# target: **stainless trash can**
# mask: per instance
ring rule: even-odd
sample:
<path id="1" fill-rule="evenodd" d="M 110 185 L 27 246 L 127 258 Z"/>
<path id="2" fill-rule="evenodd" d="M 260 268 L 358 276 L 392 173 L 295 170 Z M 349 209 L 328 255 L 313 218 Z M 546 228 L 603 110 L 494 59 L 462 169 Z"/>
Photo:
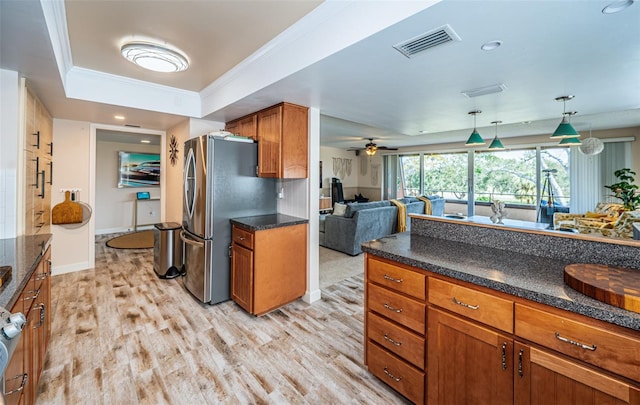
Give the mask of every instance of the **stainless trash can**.
<path id="1" fill-rule="evenodd" d="M 165 279 L 178 277 L 182 272 L 182 242 L 179 235 L 182 228 L 180 224 L 172 222 L 160 223 L 154 225 L 154 270 L 159 277 Z"/>

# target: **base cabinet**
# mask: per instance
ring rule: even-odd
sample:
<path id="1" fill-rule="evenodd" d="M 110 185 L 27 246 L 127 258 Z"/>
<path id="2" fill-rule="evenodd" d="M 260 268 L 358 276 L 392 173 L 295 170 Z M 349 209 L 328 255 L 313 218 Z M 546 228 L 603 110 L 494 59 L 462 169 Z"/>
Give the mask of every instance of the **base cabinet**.
<path id="1" fill-rule="evenodd" d="M 234 225 L 232 229 L 231 265 L 231 298 L 239 305 L 248 312 L 257 315 L 261 315 L 284 305 L 301 297 L 306 292 L 306 257 L 307 223 L 255 231 L 249 231 Z"/>
<path id="2" fill-rule="evenodd" d="M 619 404 L 640 404 L 640 333 L 635 331 L 479 287 L 367 254 L 365 261 L 365 360 L 370 372 L 414 403 L 449 404 L 556 404 L 560 405 Z M 422 296 L 428 297 L 424 320 L 426 324 L 426 339 L 420 340 L 422 336 L 412 316 L 407 322 L 405 310 L 414 313 L 404 302 Z M 387 306 L 399 313 L 388 316 L 383 313 Z M 426 353 L 425 372 L 421 374 L 421 357 Z M 389 337 L 397 346 L 388 343 L 384 337 Z M 413 345 L 410 351 L 398 348 Z M 383 295 L 377 291 L 390 290 Z"/>
<path id="3" fill-rule="evenodd" d="M 511 404 L 513 397 L 513 342 L 511 338 L 469 321 L 430 307 L 428 311 L 429 326 L 428 343 L 428 402 L 438 404 Z"/>
<path id="4" fill-rule="evenodd" d="M 21 404 L 30 405 L 35 403 L 38 391 L 39 378 L 43 369 L 51 331 L 50 319 L 51 295 L 50 273 L 51 267 L 51 252 L 49 248 L 43 256 L 30 279 L 27 283 L 17 302 L 12 308 L 12 312 L 22 312 L 27 317 L 27 322 L 23 328 L 19 344 L 5 372 L 5 382 L 4 391 L 6 405 L 12 405 Z"/>

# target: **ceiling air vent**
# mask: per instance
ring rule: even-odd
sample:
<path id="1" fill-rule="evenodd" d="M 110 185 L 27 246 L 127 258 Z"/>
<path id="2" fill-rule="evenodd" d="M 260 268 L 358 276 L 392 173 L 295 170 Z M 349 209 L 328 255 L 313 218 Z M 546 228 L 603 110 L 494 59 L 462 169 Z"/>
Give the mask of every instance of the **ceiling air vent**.
<path id="1" fill-rule="evenodd" d="M 394 48 L 400 52 L 408 58 L 411 58 L 428 49 L 454 41 L 460 41 L 460 37 L 455 33 L 451 27 L 448 24 L 422 34 L 410 39 L 394 45 Z"/>

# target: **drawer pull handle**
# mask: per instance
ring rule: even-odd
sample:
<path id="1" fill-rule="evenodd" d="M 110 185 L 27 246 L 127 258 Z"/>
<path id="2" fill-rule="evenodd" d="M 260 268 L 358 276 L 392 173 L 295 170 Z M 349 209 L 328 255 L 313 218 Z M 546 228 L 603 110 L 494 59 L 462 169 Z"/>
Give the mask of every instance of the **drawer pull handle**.
<path id="1" fill-rule="evenodd" d="M 594 351 L 597 349 L 597 345 L 586 345 L 584 344 L 561 336 L 559 332 L 555 332 L 555 338 L 563 342 L 571 344 L 582 348 L 587 350 Z"/>
<path id="2" fill-rule="evenodd" d="M 28 301 L 37 299 L 40 293 L 40 289 L 36 290 L 30 290 L 25 293 L 29 294 L 33 294 L 35 295 L 28 296 L 23 298 L 23 301 Z"/>
<path id="3" fill-rule="evenodd" d="M 505 370 L 507 369 L 506 350 L 507 346 L 507 342 L 503 342 L 502 347 L 501 359 L 502 365 L 502 369 Z"/>
<path id="4" fill-rule="evenodd" d="M 384 335 L 384 339 L 396 346 L 401 346 L 402 344 L 402 342 L 398 342 L 392 339 L 385 333 Z"/>
<path id="5" fill-rule="evenodd" d="M 241 241 L 243 241 L 246 239 L 244 237 L 240 236 L 238 236 L 237 239 Z"/>
<path id="6" fill-rule="evenodd" d="M 386 303 L 384 303 L 384 307 L 389 310 L 398 313 L 400 313 L 404 310 L 401 308 L 398 309 L 393 307 Z"/>
<path id="7" fill-rule="evenodd" d="M 523 371 L 523 354 L 524 350 L 522 349 L 519 350 L 518 359 L 519 357 L 518 364 L 518 373 L 521 379 L 524 376 Z"/>
<path id="8" fill-rule="evenodd" d="M 400 382 L 402 379 L 402 377 L 398 377 L 394 376 L 391 372 L 389 372 L 387 367 L 384 367 L 383 372 L 392 379 L 397 382 Z"/>
<path id="9" fill-rule="evenodd" d="M 387 280 L 398 283 L 402 283 L 403 281 L 403 279 L 397 279 L 390 276 L 386 274 L 384 276 L 385 281 L 386 280 Z"/>
<path id="10" fill-rule="evenodd" d="M 456 304 L 473 310 L 477 310 L 479 309 L 479 305 L 472 305 L 459 301 L 454 297 L 453 296 L 452 301 Z"/>

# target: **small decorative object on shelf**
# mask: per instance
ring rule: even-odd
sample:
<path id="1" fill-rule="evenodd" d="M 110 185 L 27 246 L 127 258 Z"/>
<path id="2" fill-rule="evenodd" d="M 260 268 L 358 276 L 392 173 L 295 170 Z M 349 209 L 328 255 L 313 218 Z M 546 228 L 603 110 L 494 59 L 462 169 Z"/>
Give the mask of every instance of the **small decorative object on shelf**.
<path id="1" fill-rule="evenodd" d="M 494 200 L 491 205 L 492 212 L 495 214 L 490 217 L 490 218 L 493 223 L 502 224 L 503 224 L 502 220 L 507 217 L 507 212 L 505 208 L 505 203 L 498 200 Z"/>

